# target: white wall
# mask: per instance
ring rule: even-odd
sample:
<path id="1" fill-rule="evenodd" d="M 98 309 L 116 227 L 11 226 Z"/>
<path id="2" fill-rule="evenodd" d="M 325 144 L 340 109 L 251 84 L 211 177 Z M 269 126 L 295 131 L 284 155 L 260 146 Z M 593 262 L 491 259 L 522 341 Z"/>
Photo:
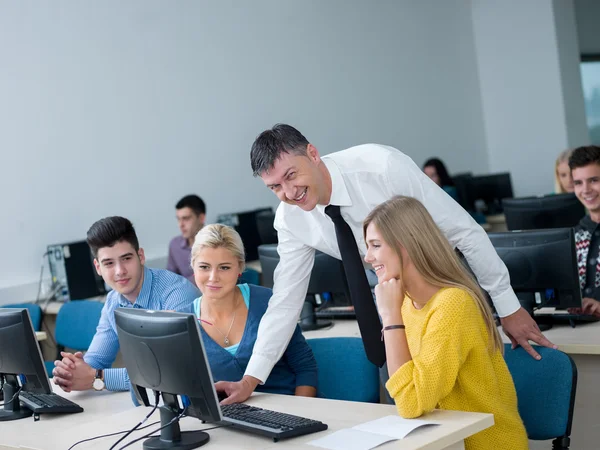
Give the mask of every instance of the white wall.
<path id="1" fill-rule="evenodd" d="M 545 0 L 520 1 L 508 0 L 501 2 L 490 0 L 472 0 L 473 27 L 478 66 L 490 172 L 510 171 L 516 196 L 537 195 L 552 192 L 555 157 L 564 149 L 589 143 L 579 71 L 577 40 L 572 0 L 560 0 L 556 3 Z"/>
<path id="2" fill-rule="evenodd" d="M 268 0 L 237 2 L 232 0 L 163 2 L 158 0 L 110 1 L 99 2 L 56 1 L 3 2 L 0 17 L 0 182 L 0 249 L 0 303 L 34 297 L 41 255 L 47 244 L 82 239 L 92 222 L 106 215 L 123 214 L 133 221 L 149 259 L 164 257 L 169 239 L 177 233 L 173 205 L 183 195 L 194 192 L 206 199 L 209 221 L 221 213 L 275 204 L 275 198 L 251 174 L 248 149 L 257 133 L 279 121 L 296 125 L 324 153 L 365 142 L 387 143 L 403 149 L 420 163 L 432 155 L 446 159 L 451 170 L 485 172 L 488 166 L 468 0 L 449 2 L 311 0 L 300 2 Z"/>

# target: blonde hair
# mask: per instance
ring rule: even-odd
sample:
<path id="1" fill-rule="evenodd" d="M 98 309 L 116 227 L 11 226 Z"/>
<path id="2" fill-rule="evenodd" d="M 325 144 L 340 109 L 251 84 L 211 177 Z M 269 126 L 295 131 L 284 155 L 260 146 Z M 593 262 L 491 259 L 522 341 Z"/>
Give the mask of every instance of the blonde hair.
<path id="1" fill-rule="evenodd" d="M 568 193 L 563 187 L 560 181 L 558 171 L 558 167 L 561 163 L 566 162 L 568 163 L 568 161 L 572 153 L 573 149 L 567 149 L 560 153 L 556 159 L 555 168 L 555 193 L 559 194 Z"/>
<path id="2" fill-rule="evenodd" d="M 480 287 L 467 270 L 424 206 L 417 200 L 411 197 L 396 196 L 377 206 L 366 218 L 363 225 L 363 231 L 366 240 L 366 230 L 371 223 L 376 226 L 383 239 L 395 252 L 399 256 L 402 268 L 402 256 L 400 248 L 404 248 L 419 274 L 429 283 L 440 288 L 453 287 L 462 289 L 471 295 L 483 317 L 489 338 L 489 349 L 492 354 L 496 350 L 503 352 L 504 346 L 492 315 L 492 311 Z"/>
<path id="3" fill-rule="evenodd" d="M 238 261 L 240 265 L 240 271 L 243 271 L 245 267 L 245 253 L 243 243 L 239 234 L 231 227 L 221 224 L 212 224 L 204 227 L 196 234 L 194 243 L 191 252 L 191 266 L 194 267 L 195 260 L 202 249 L 207 248 L 224 248 L 230 251 Z"/>

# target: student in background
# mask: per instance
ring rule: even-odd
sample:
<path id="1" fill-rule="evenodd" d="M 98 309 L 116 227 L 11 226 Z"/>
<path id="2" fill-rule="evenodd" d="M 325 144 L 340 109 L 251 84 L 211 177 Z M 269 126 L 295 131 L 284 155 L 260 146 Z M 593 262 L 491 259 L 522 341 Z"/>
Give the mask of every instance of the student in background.
<path id="1" fill-rule="evenodd" d="M 582 293 L 582 308 L 572 309 L 572 312 L 600 316 L 600 194 L 600 146 L 587 146 L 577 148 L 572 151 L 569 160 L 575 194 L 589 213 L 574 227 L 579 276 Z"/>
<path id="2" fill-rule="evenodd" d="M 220 224 L 213 224 L 205 227 L 196 234 L 192 250 L 192 265 L 196 284 L 203 295 L 193 302 L 192 310 L 200 322 L 203 341 L 214 379 L 219 381 L 215 384 L 217 390 L 226 390 L 228 382 L 237 381 L 243 377 L 254 347 L 259 324 L 267 308 L 272 293 L 271 289 L 258 286 L 238 283 L 238 279 L 243 271 L 245 258 L 244 247 L 240 236 L 233 228 Z M 258 387 L 257 391 L 282 394 L 315 397 L 316 393 L 317 379 L 317 365 L 313 354 L 297 324 L 293 335 L 282 358 L 278 361 L 264 384 Z"/>
<path id="3" fill-rule="evenodd" d="M 503 357 L 503 345 L 489 306 L 482 292 L 473 278 L 468 274 L 448 242 L 422 203 L 412 197 L 396 196 L 375 208 L 365 219 L 363 230 L 368 249 L 365 260 L 375 268 L 379 283 L 375 289 L 376 300 L 382 321 L 382 336 L 385 340 L 388 368 L 390 375 L 386 388 L 396 404 L 400 415 L 406 418 L 415 418 L 436 408 L 464 411 L 492 413 L 495 425 L 465 440 L 465 448 L 478 449 L 528 449 L 527 435 L 518 412 L 516 391 L 509 371 Z"/>
<path id="4" fill-rule="evenodd" d="M 427 176 L 445 191 L 458 202 L 458 194 L 455 185 L 444 164 L 439 158 L 431 158 L 424 163 L 423 170 Z"/>
<path id="5" fill-rule="evenodd" d="M 176 205 L 176 215 L 181 235 L 173 238 L 169 245 L 167 270 L 183 276 L 194 283 L 194 275 L 190 263 L 191 248 L 194 241 L 194 237 L 205 224 L 206 209 L 204 201 L 198 195 L 187 195 L 180 200 Z"/>
<path id="6" fill-rule="evenodd" d="M 145 267 L 145 257 L 143 249 L 139 245 L 133 225 L 128 219 L 121 217 L 107 217 L 94 223 L 88 231 L 87 240 L 94 258 L 94 264 L 97 272 L 112 289 L 107 296 L 96 332 L 88 350 L 84 355 L 80 352 L 73 354 L 66 352 L 61 353 L 63 359 L 55 361 L 53 382 L 65 391 L 98 390 L 122 391 L 129 390 L 130 382 L 125 368 L 111 368 L 119 350 L 119 345 L 114 314 L 116 307 L 178 311 L 187 310 L 199 292 L 189 281 L 182 277 L 165 270 L 158 270 Z"/>
<path id="7" fill-rule="evenodd" d="M 571 170 L 569 166 L 569 158 L 573 150 L 568 149 L 560 153 L 556 160 L 555 167 L 555 194 L 571 193 L 574 192 L 574 188 Z"/>

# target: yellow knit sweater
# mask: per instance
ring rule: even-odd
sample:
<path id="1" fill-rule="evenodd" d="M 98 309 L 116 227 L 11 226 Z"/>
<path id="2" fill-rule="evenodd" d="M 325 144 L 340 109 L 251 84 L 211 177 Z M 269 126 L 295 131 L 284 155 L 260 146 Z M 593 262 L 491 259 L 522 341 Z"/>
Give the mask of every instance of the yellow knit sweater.
<path id="1" fill-rule="evenodd" d="M 400 415 L 406 418 L 417 417 L 436 408 L 452 410 L 493 413 L 495 425 L 465 440 L 465 448 L 469 450 L 528 449 L 526 432 L 518 412 L 516 393 L 511 376 L 500 351 L 490 354 L 488 343 L 488 333 L 482 316 L 473 298 L 464 289 L 446 288 L 437 292 L 422 309 L 417 310 L 407 296 L 403 302 L 402 311 L 408 346 L 413 359 L 402 366 L 390 377 L 386 387 L 396 404 Z"/>

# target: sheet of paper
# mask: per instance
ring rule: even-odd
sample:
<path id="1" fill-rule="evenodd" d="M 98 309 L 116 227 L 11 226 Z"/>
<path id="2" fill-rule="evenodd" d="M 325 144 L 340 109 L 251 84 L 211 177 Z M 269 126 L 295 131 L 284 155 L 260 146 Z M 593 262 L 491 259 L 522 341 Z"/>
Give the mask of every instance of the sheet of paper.
<path id="1" fill-rule="evenodd" d="M 435 425 L 439 425 L 437 422 L 417 419 L 405 419 L 396 415 L 385 416 L 385 417 L 361 424 L 358 425 L 352 428 L 356 430 L 392 437 L 396 439 L 403 439 L 411 432 L 417 428 L 424 426 Z"/>
<path id="2" fill-rule="evenodd" d="M 307 443 L 313 446 L 331 450 L 370 450 L 384 443 L 395 439 L 391 437 L 370 433 L 349 428 L 340 430 L 321 438 Z"/>

